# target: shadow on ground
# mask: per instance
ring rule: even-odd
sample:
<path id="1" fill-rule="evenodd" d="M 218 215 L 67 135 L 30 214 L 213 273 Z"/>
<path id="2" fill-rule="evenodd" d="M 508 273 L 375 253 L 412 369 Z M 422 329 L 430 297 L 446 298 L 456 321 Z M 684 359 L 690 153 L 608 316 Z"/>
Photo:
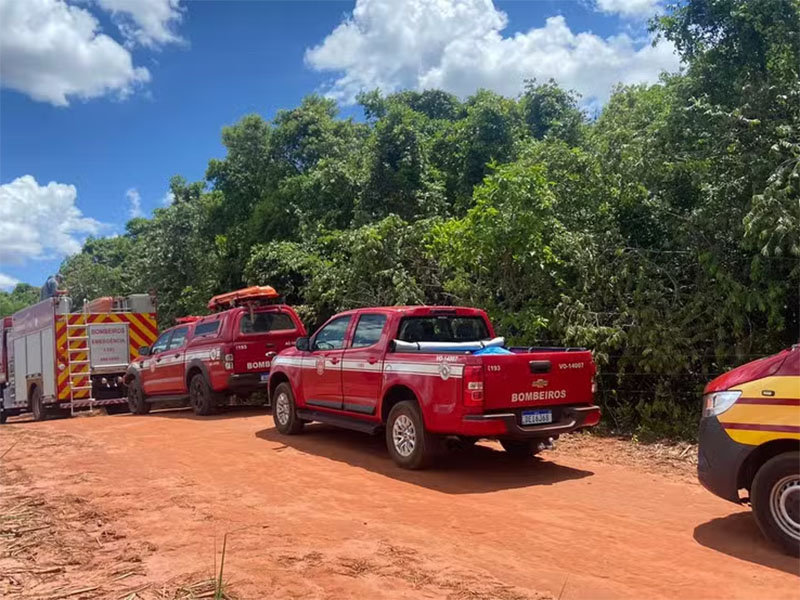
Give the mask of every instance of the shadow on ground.
<path id="1" fill-rule="evenodd" d="M 764 538 L 755 521 L 751 512 L 737 512 L 724 517 L 714 519 L 696 527 L 694 531 L 694 539 L 699 543 L 704 546 L 736 558 L 800 576 L 800 561 L 793 557 L 784 554 Z"/>
<path id="2" fill-rule="evenodd" d="M 187 407 L 156 409 L 152 410 L 149 414 L 139 418 L 152 418 L 183 419 L 203 421 L 223 420 L 228 419 L 252 416 L 261 416 L 266 417 L 271 414 L 270 408 L 265 406 L 233 406 L 219 409 L 216 413 L 206 416 L 199 416 L 195 415 L 192 409 Z M 267 422 L 271 422 L 271 418 Z"/>
<path id="3" fill-rule="evenodd" d="M 99 408 L 97 413 L 91 414 L 87 411 L 78 411 L 74 417 L 70 417 L 69 413 L 53 414 L 48 416 L 47 421 L 74 418 L 80 419 L 89 418 L 105 418 L 111 416 L 117 418 L 155 418 L 205 420 L 221 420 L 261 415 L 266 417 L 271 414 L 271 409 L 266 406 L 236 406 L 221 408 L 215 414 L 207 416 L 196 416 L 191 409 L 185 406 L 169 407 L 154 409 L 147 415 L 133 415 L 128 411 L 127 406 L 115 406 L 112 411 L 107 409 L 112 407 Z M 10 426 L 37 425 L 30 412 L 19 416 L 9 418 L 8 422 L 3 427 Z"/>
<path id="4" fill-rule="evenodd" d="M 279 445 L 272 450 L 280 451 L 290 447 L 302 452 L 340 462 L 398 480 L 450 494 L 483 493 L 539 485 L 550 485 L 569 480 L 591 476 L 592 472 L 559 465 L 546 458 L 515 459 L 504 452 L 482 445 L 444 452 L 432 469 L 421 471 L 409 471 L 400 468 L 392 461 L 386 448 L 383 434 L 374 436 L 320 424 L 306 425 L 303 433 L 293 436 L 284 436 L 272 427 L 255 432 L 257 438 Z"/>

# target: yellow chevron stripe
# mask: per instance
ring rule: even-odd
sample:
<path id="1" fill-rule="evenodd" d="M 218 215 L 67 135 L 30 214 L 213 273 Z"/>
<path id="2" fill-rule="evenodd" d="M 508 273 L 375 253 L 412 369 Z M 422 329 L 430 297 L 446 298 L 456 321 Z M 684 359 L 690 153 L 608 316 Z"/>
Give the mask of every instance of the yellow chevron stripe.
<path id="1" fill-rule="evenodd" d="M 145 346 L 150 346 L 151 342 L 146 341 L 138 334 L 136 330 L 129 326 L 129 343 L 132 355 L 138 355 L 138 348 Z"/>
<path id="2" fill-rule="evenodd" d="M 143 314 L 131 313 L 128 315 L 132 330 L 134 328 L 143 340 L 152 340 L 142 345 L 150 345 L 156 338 L 155 332 L 151 328 L 151 324 L 154 328 L 154 324 L 148 323 Z"/>

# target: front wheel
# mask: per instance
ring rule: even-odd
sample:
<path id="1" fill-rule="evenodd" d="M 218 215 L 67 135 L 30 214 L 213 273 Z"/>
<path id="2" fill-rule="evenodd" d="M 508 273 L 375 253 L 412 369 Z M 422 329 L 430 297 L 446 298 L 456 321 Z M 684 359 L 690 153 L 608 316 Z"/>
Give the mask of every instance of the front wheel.
<path id="1" fill-rule="evenodd" d="M 419 407 L 415 402 L 407 401 L 401 401 L 391 408 L 386 425 L 386 441 L 389 452 L 394 462 L 402 468 L 411 469 L 422 469 L 431 465 L 435 458 L 439 445 L 439 438 L 426 430 Z"/>
<path id="2" fill-rule="evenodd" d="M 199 372 L 190 380 L 189 398 L 190 404 L 195 414 L 199 416 L 207 416 L 214 413 L 216 406 L 213 393 L 204 376 Z"/>
<path id="3" fill-rule="evenodd" d="M 538 440 L 536 441 L 511 440 L 505 439 L 501 439 L 500 442 L 501 445 L 507 453 L 516 458 L 529 458 L 539 453 L 540 447 Z"/>
<path id="4" fill-rule="evenodd" d="M 296 406 L 291 387 L 286 381 L 277 386 L 273 396 L 273 419 L 276 427 L 279 432 L 286 435 L 292 435 L 300 433 L 302 431 L 304 423 L 297 415 Z"/>
<path id="5" fill-rule="evenodd" d="M 147 401 L 142 388 L 141 383 L 138 379 L 133 379 L 128 386 L 128 405 L 131 413 L 137 415 L 143 415 L 149 413 L 151 408 L 151 403 Z"/>
<path id="6" fill-rule="evenodd" d="M 756 473 L 751 490 L 751 501 L 756 522 L 766 537 L 794 556 L 800 556 L 800 452 L 786 452 L 770 459 Z"/>

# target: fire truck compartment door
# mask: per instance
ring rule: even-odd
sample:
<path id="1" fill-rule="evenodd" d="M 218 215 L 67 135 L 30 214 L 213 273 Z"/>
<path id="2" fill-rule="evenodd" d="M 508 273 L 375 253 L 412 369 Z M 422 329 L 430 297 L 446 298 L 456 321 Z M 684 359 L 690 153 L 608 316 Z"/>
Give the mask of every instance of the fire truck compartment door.
<path id="1" fill-rule="evenodd" d="M 41 336 L 39 331 L 26 335 L 26 355 L 27 367 L 24 373 L 27 376 L 42 373 Z"/>
<path id="2" fill-rule="evenodd" d="M 15 386 L 15 394 L 17 402 L 21 402 L 27 404 L 26 376 L 27 372 L 26 347 L 26 338 L 22 337 L 14 340 L 14 364 Z"/>
<path id="3" fill-rule="evenodd" d="M 55 396 L 56 390 L 55 378 L 56 368 L 54 352 L 55 348 L 53 329 L 51 326 L 41 331 L 41 354 L 43 385 L 43 397 L 51 397 Z"/>

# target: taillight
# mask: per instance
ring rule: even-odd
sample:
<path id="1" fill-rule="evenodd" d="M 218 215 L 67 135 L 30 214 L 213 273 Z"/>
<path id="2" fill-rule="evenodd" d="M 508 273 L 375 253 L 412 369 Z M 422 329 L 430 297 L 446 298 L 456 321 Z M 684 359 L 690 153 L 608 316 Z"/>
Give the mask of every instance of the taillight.
<path id="1" fill-rule="evenodd" d="M 225 353 L 223 357 L 224 367 L 227 370 L 232 371 L 234 368 L 234 360 L 233 347 L 229 346 L 224 348 Z"/>
<path id="2" fill-rule="evenodd" d="M 464 370 L 463 381 L 463 401 L 465 406 L 472 407 L 482 407 L 484 400 L 484 393 L 483 370 L 482 366 L 467 365 Z"/>
<path id="3" fill-rule="evenodd" d="M 598 424 L 600 420 L 601 414 L 600 409 L 589 412 L 584 421 L 583 426 L 593 426 Z"/>

